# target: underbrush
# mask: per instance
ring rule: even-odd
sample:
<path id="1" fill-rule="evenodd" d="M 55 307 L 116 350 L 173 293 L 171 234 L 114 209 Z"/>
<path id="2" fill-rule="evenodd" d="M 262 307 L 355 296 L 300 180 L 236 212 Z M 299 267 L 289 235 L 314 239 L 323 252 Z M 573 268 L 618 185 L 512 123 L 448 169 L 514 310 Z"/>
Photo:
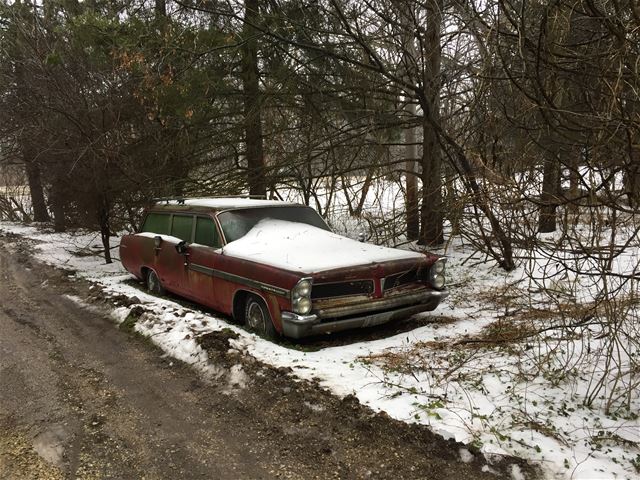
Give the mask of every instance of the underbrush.
<path id="1" fill-rule="evenodd" d="M 640 432 L 637 357 L 623 355 L 623 351 L 631 353 L 638 336 L 629 338 L 624 350 L 611 348 L 617 344 L 610 335 L 613 304 L 564 302 L 554 309 L 529 305 L 530 297 L 508 284 L 500 288 L 488 288 L 472 297 L 486 309 L 482 314 L 485 325 L 470 335 L 452 335 L 430 341 L 413 343 L 364 356 L 359 360 L 372 369 L 380 369 L 391 396 L 412 395 L 415 399 L 415 421 L 463 425 L 478 448 L 508 452 L 565 466 L 568 476 L 594 468 L 609 476 L 605 462 L 618 463 L 630 471 L 638 468 Z M 638 314 L 636 297 L 621 297 L 615 302 L 616 314 Z M 618 326 L 638 325 L 627 318 L 618 322 Z"/>

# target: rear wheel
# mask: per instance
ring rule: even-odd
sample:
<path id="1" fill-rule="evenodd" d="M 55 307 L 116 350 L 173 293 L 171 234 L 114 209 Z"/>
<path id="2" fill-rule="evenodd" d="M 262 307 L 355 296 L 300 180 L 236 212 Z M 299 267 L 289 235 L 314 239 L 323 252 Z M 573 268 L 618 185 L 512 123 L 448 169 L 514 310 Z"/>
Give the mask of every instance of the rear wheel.
<path id="1" fill-rule="evenodd" d="M 161 296 L 165 294 L 166 292 L 160 280 L 155 271 L 149 270 L 146 278 L 147 290 L 151 293 L 155 295 Z"/>
<path id="2" fill-rule="evenodd" d="M 244 317 L 247 328 L 261 336 L 270 339 L 276 338 L 277 334 L 267 307 L 263 300 L 261 298 L 254 295 L 249 295 L 246 300 L 245 307 L 245 313 Z"/>

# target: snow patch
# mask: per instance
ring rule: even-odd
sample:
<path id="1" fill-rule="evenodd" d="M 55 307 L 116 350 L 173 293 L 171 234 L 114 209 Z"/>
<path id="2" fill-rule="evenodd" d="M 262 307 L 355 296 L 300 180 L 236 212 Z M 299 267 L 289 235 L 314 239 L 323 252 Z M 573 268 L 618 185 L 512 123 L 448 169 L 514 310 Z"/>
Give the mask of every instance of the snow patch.
<path id="1" fill-rule="evenodd" d="M 512 463 L 510 472 L 512 480 L 526 480 L 526 478 L 517 464 L 513 464 Z"/>
<path id="2" fill-rule="evenodd" d="M 227 386 L 223 393 L 230 394 L 240 389 L 246 388 L 248 381 L 248 377 L 243 369 L 241 364 L 236 364 L 229 369 L 227 381 Z"/>
<path id="3" fill-rule="evenodd" d="M 475 457 L 474 456 L 468 449 L 464 448 L 460 448 L 459 450 L 459 454 L 460 458 L 463 463 L 472 463 Z"/>
<path id="4" fill-rule="evenodd" d="M 319 404 L 314 404 L 307 401 L 305 401 L 304 404 L 306 407 L 315 412 L 321 412 L 325 411 L 325 407 Z"/>
<path id="5" fill-rule="evenodd" d="M 271 206 L 291 206 L 298 205 L 295 203 L 287 202 L 276 200 L 266 200 L 246 198 L 239 197 L 235 198 L 231 197 L 227 198 L 206 198 L 190 198 L 180 202 L 176 201 L 162 202 L 174 205 L 178 205 L 182 204 L 190 206 L 198 206 L 216 209 L 245 208 Z"/>
<path id="6" fill-rule="evenodd" d="M 58 467 L 63 467 L 64 445 L 68 440 L 69 436 L 63 425 L 55 424 L 50 426 L 44 431 L 36 436 L 33 441 L 33 447 L 37 454 L 47 462 Z"/>
<path id="7" fill-rule="evenodd" d="M 123 322 L 129 315 L 131 311 L 131 308 L 127 307 L 117 307 L 111 311 L 111 317 L 119 324 Z"/>

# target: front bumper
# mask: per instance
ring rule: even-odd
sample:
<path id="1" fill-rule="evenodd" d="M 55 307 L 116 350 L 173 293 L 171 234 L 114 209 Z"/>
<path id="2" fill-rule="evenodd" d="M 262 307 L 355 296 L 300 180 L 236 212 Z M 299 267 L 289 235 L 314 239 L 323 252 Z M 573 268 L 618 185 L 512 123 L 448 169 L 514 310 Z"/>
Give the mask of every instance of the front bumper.
<path id="1" fill-rule="evenodd" d="M 420 294 L 379 301 L 357 306 L 348 306 L 324 310 L 320 309 L 317 314 L 301 315 L 286 311 L 282 313 L 281 317 L 284 335 L 293 338 L 298 338 L 378 325 L 409 317 L 417 313 L 434 310 L 445 297 L 449 296 L 447 291 L 427 291 Z M 350 317 L 348 318 L 338 319 L 336 317 Z"/>

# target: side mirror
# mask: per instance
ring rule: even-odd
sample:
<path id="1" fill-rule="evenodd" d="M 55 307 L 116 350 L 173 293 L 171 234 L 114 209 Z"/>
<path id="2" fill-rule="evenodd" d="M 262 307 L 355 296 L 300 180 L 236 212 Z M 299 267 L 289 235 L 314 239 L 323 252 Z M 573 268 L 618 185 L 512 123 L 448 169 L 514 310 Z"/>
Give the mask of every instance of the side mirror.
<path id="1" fill-rule="evenodd" d="M 358 235 L 358 241 L 361 242 L 365 242 L 366 238 L 365 237 L 365 233 L 363 232 L 359 232 Z"/>
<path id="2" fill-rule="evenodd" d="M 178 254 L 183 255 L 188 255 L 188 244 L 186 241 L 182 241 L 175 245 L 175 248 Z"/>

